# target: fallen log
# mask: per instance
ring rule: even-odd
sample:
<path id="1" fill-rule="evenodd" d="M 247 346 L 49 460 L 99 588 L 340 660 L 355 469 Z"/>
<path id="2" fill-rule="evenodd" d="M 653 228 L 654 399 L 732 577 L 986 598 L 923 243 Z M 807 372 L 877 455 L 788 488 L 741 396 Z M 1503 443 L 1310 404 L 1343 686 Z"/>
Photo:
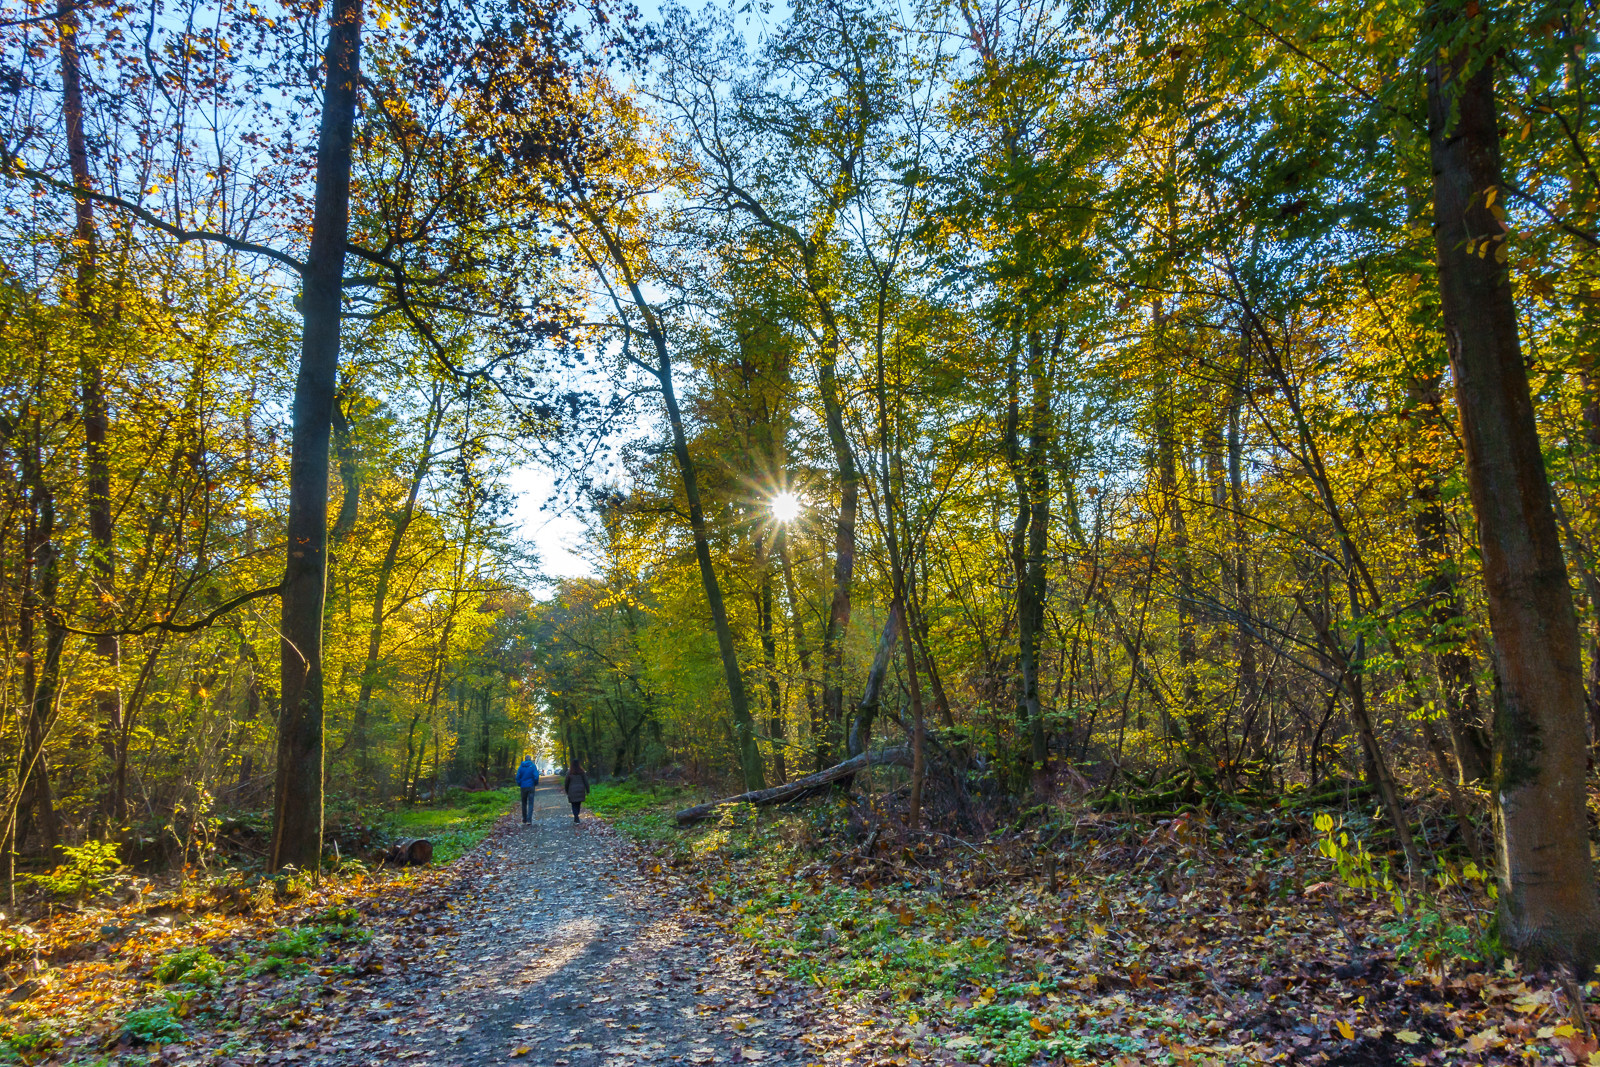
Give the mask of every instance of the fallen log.
<path id="1" fill-rule="evenodd" d="M 380 865 L 395 866 L 428 865 L 432 861 L 434 850 L 432 842 L 426 838 L 398 842 L 380 861 Z"/>
<path id="2" fill-rule="evenodd" d="M 908 746 L 895 746 L 855 756 L 822 771 L 775 787 L 749 792 L 688 808 L 676 813 L 675 818 L 679 824 L 686 824 L 710 817 L 725 805 L 745 803 L 762 806 L 798 799 L 821 787 L 863 771 L 870 766 L 894 764 L 909 766 L 912 757 Z"/>

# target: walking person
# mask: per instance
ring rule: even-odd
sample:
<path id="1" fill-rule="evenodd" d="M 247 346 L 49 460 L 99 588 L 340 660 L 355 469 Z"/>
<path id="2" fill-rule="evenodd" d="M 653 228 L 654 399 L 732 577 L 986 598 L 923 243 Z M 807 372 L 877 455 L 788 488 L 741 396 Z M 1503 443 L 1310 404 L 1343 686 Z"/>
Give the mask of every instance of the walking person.
<path id="1" fill-rule="evenodd" d="M 530 755 L 526 755 L 518 769 L 516 777 L 517 783 L 521 789 L 521 801 L 522 823 L 527 824 L 531 823 L 539 777 L 538 766 Z"/>
<path id="2" fill-rule="evenodd" d="M 563 780 L 563 789 L 572 807 L 574 823 L 578 823 L 580 807 L 589 790 L 589 782 L 578 760 L 573 760 Z"/>

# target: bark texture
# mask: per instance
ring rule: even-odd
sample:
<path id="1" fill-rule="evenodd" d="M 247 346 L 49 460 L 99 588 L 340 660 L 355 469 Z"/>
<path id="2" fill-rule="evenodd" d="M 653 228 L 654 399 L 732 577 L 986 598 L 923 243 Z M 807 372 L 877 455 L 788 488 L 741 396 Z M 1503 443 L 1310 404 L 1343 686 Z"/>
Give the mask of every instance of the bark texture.
<path id="1" fill-rule="evenodd" d="M 348 228 L 353 124 L 358 94 L 362 0 L 334 0 L 330 8 L 324 97 L 318 145 L 312 235 L 303 277 L 302 306 L 304 322 L 301 360 L 293 403 L 286 564 L 282 587 L 281 712 L 278 735 L 273 831 L 268 868 L 317 866 L 321 855 L 324 756 L 322 646 L 328 534 L 329 460 L 342 318 L 341 293 Z"/>
<path id="2" fill-rule="evenodd" d="M 1437 27 L 1464 41 L 1428 69 L 1428 90 L 1437 258 L 1447 344 L 1456 387 L 1470 492 L 1478 522 L 1487 602 L 1501 687 L 1495 710 L 1494 788 L 1501 916 L 1506 943 L 1532 965 L 1569 964 L 1584 976 L 1600 954 L 1600 925 L 1585 809 L 1585 706 L 1578 631 L 1521 351 L 1508 269 L 1507 233 L 1494 212 L 1503 192 L 1492 57 L 1476 53 L 1483 26 L 1460 24 L 1486 15 L 1450 4 L 1437 9 Z"/>

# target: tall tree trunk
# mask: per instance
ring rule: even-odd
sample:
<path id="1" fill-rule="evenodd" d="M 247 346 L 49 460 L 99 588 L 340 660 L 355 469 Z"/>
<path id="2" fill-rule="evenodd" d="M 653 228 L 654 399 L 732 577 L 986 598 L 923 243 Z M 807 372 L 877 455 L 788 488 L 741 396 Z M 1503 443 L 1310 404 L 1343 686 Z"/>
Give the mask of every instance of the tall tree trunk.
<path id="1" fill-rule="evenodd" d="M 695 552 L 728 686 L 736 744 L 746 790 L 764 789 L 764 768 L 755 734 L 755 726 L 739 664 L 724 600 L 712 558 L 698 483 L 698 476 L 689 447 L 673 383 L 673 371 L 665 339 L 657 325 L 652 325 L 652 338 L 656 345 L 659 380 L 673 438 L 673 449 L 685 491 Z"/>
<path id="2" fill-rule="evenodd" d="M 387 615 L 387 594 L 404 538 L 414 518 L 421 486 L 431 465 L 434 443 L 443 420 L 443 383 L 435 383 L 425 424 L 422 445 L 407 488 L 407 495 L 399 512 L 392 516 L 390 535 L 375 583 L 368 633 L 368 644 L 357 701 L 352 718 L 352 741 L 358 770 L 364 779 L 370 776 L 370 746 L 369 711 L 381 656 L 382 641 Z"/>
<path id="3" fill-rule="evenodd" d="M 774 599 L 770 566 L 764 541 L 758 541 L 757 553 L 759 572 L 759 582 L 757 596 L 758 618 L 768 701 L 768 730 L 773 749 L 773 773 L 775 782 L 781 783 L 787 780 L 787 773 L 785 753 L 786 735 L 784 724 L 781 687 L 778 680 L 776 648 L 774 629 Z"/>
<path id="4" fill-rule="evenodd" d="M 58 690 L 61 654 L 66 635 L 57 617 L 56 599 L 60 573 L 59 556 L 55 541 L 56 517 L 54 494 L 44 480 L 40 447 L 41 428 L 37 416 L 31 416 L 30 439 L 23 447 L 20 467 L 29 497 L 29 514 L 25 533 L 29 571 L 21 609 L 19 644 L 28 654 L 23 670 L 24 729 L 20 765 L 22 811 L 28 819 L 14 830 L 13 852 L 31 830 L 37 830 L 44 850 L 51 853 L 60 841 L 60 823 L 54 804 L 48 758 L 45 748 Z M 42 658 L 35 649 L 35 627 L 43 622 L 44 646 Z"/>
<path id="5" fill-rule="evenodd" d="M 882 687 L 903 622 L 903 606 L 898 596 L 892 599 L 863 690 L 862 697 L 855 710 L 847 737 L 847 755 L 852 758 L 868 750 L 875 719 L 880 707 Z"/>
<path id="6" fill-rule="evenodd" d="M 816 756 L 817 770 L 821 770 L 824 753 L 822 742 L 825 726 L 822 720 L 815 687 L 811 647 L 806 638 L 806 631 L 801 612 L 801 604 L 787 542 L 787 531 L 781 524 L 775 535 L 785 586 L 785 595 L 789 603 L 793 639 L 802 674 L 811 737 Z"/>
<path id="7" fill-rule="evenodd" d="M 920 829 L 926 771 L 926 721 L 916 662 L 916 643 L 908 638 L 905 642 L 908 693 L 911 713 L 912 759 L 910 790 L 908 804 L 907 825 L 910 830 Z"/>
<path id="8" fill-rule="evenodd" d="M 654 366 L 649 368 L 659 384 L 672 435 L 674 455 L 684 487 L 694 547 L 727 684 L 737 752 L 747 791 L 764 787 L 764 768 L 755 734 L 755 728 L 720 585 L 712 558 L 696 471 L 673 382 L 673 367 L 664 326 L 643 291 L 630 255 L 608 221 L 594 205 L 576 196 L 572 204 L 583 214 L 605 246 L 608 257 L 625 282 L 632 305 L 644 321 L 655 357 Z"/>
<path id="9" fill-rule="evenodd" d="M 348 225 L 353 124 L 358 94 L 362 0 L 332 0 L 326 54 L 326 77 L 317 156 L 315 199 L 310 246 L 303 276 L 302 307 L 304 320 L 302 354 L 293 403 L 286 564 L 282 586 L 281 695 L 273 833 L 268 868 L 317 866 L 321 859 L 324 769 L 322 638 L 326 569 L 330 437 L 340 346 L 341 294 Z"/>
<path id="10" fill-rule="evenodd" d="M 1170 528 L 1179 594 L 1176 610 L 1178 618 L 1178 654 L 1181 683 L 1182 717 L 1187 727 L 1187 736 L 1184 740 L 1185 750 L 1196 755 L 1205 746 L 1205 714 L 1201 704 L 1196 675 L 1197 645 L 1194 611 L 1194 580 L 1190 557 L 1187 518 L 1181 497 L 1177 474 L 1177 445 L 1170 393 L 1164 386 L 1158 389 L 1156 419 L 1158 478 Z"/>
<path id="11" fill-rule="evenodd" d="M 1022 713 L 1028 728 L 1031 770 L 1036 778 L 1046 772 L 1047 742 L 1039 685 L 1041 641 L 1045 614 L 1047 590 L 1046 552 L 1048 545 L 1050 490 L 1049 485 L 1048 452 L 1053 433 L 1048 358 L 1043 338 L 1035 331 L 1028 338 L 1028 372 L 1030 385 L 1029 448 L 1026 463 L 1027 490 L 1025 499 L 1028 510 L 1026 553 L 1018 596 L 1019 656 Z M 1052 347 L 1059 345 L 1061 334 L 1058 328 Z"/>
<path id="12" fill-rule="evenodd" d="M 108 444 L 109 414 L 104 382 L 101 320 L 97 300 L 98 245 L 91 199 L 86 194 L 92 187 L 85 133 L 80 57 L 77 40 L 80 25 L 75 5 L 64 0 L 57 6 L 57 24 L 63 87 L 63 112 L 72 184 L 84 192 L 75 198 L 76 301 L 87 332 L 79 353 L 85 452 L 86 513 L 91 553 L 91 584 L 95 605 L 90 617 L 97 628 L 111 631 L 115 617 L 115 565 Z M 116 738 L 120 732 L 124 704 L 118 676 L 121 659 L 121 642 L 118 634 L 107 632 L 94 638 L 95 653 L 103 662 L 102 682 L 94 697 L 101 744 L 109 770 L 116 764 Z M 102 814 L 113 824 L 126 816 L 117 802 L 117 791 L 108 781 L 101 800 Z"/>
<path id="13" fill-rule="evenodd" d="M 923 559 L 923 582 L 919 583 L 913 580 L 909 585 L 910 598 L 907 609 L 928 676 L 933 695 L 935 710 L 944 729 L 953 729 L 955 724 L 949 700 L 930 648 L 928 623 L 919 591 L 926 583 L 925 554 L 913 554 L 909 575 L 916 576 L 916 560 Z"/>
<path id="14" fill-rule="evenodd" d="M 1020 440 L 1021 416 L 1019 355 L 1022 351 L 1022 339 L 1013 339 L 1007 370 L 1007 404 L 1002 426 L 1002 449 L 1010 473 L 1016 498 L 1016 509 L 1010 533 L 1009 550 L 1019 635 L 1018 644 L 1019 660 L 1030 644 L 1032 614 L 1029 595 L 1028 534 L 1033 515 L 1027 466 L 1024 460 Z M 1025 697 L 1026 685 L 1019 680 L 1015 693 L 1015 711 L 1018 729 L 1026 733 L 1030 730 L 1030 709 Z M 1032 744 L 1029 736 L 1030 758 Z"/>
<path id="15" fill-rule="evenodd" d="M 1227 427 L 1228 485 L 1229 506 L 1232 514 L 1232 543 L 1231 580 L 1240 621 L 1235 634 L 1238 662 L 1238 688 L 1241 705 L 1254 706 L 1259 694 L 1255 643 L 1244 622 L 1253 611 L 1250 593 L 1249 540 L 1243 497 L 1243 447 L 1241 427 L 1241 409 L 1248 362 L 1242 353 L 1240 367 L 1229 403 Z M 1262 743 L 1257 743 L 1258 752 L 1262 750 Z"/>
<path id="16" fill-rule="evenodd" d="M 359 506 L 360 474 L 357 451 L 352 436 L 349 417 L 344 407 L 353 391 L 347 379 L 341 377 L 332 408 L 333 444 L 338 466 L 341 489 L 340 506 L 329 534 L 330 543 L 336 546 L 343 543 L 353 532 L 358 518 Z"/>
<path id="17" fill-rule="evenodd" d="M 1485 589 L 1501 685 L 1495 708 L 1494 784 L 1501 919 L 1506 942 L 1529 965 L 1570 964 L 1582 979 L 1600 956 L 1600 910 L 1588 838 L 1585 792 L 1585 708 L 1579 637 L 1525 370 L 1509 273 L 1507 232 L 1495 214 L 1504 198 L 1492 58 L 1481 51 L 1489 10 L 1448 0 L 1435 7 L 1436 29 L 1461 39 L 1453 53 L 1438 56 L 1427 70 L 1437 260 L 1447 344 L 1457 393 L 1469 488 L 1478 522 Z"/>
<path id="18" fill-rule="evenodd" d="M 1483 725 L 1471 658 L 1462 649 L 1459 620 L 1465 615 L 1452 572 L 1453 563 L 1447 539 L 1448 523 L 1442 502 L 1438 474 L 1434 464 L 1416 457 L 1411 464 L 1414 503 L 1413 528 L 1418 549 L 1428 573 L 1427 590 L 1430 600 L 1428 615 L 1432 628 L 1433 659 L 1440 686 L 1459 782 L 1486 780 L 1491 769 L 1491 737 Z M 1425 426 L 1436 428 L 1444 426 L 1438 375 L 1429 377 L 1415 376 L 1407 383 L 1411 406 Z"/>
<path id="19" fill-rule="evenodd" d="M 830 303 L 819 300 L 824 322 L 824 338 L 818 384 L 824 407 L 824 420 L 840 480 L 840 507 L 836 527 L 830 606 L 822 641 L 823 701 L 826 724 L 826 752 L 819 757 L 822 762 L 831 762 L 844 722 L 844 649 L 851 616 L 859 494 L 859 473 L 843 419 L 843 406 L 837 376 L 837 363 L 840 347 L 839 333 Z"/>

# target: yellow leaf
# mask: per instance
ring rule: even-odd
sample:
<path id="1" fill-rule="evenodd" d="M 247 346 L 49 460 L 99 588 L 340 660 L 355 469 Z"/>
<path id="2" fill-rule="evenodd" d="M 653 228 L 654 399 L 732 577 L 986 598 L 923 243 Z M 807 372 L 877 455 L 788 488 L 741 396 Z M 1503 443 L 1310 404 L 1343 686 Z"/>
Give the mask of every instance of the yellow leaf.
<path id="1" fill-rule="evenodd" d="M 1343 1020 L 1336 1020 L 1335 1025 L 1340 1034 L 1347 1040 L 1353 1039 L 1354 1035 L 1354 1031 L 1350 1024 Z"/>
<path id="2" fill-rule="evenodd" d="M 1091 924 L 1091 930 L 1096 937 L 1104 937 L 1107 933 L 1107 929 L 1103 926 L 1097 923 Z"/>
<path id="3" fill-rule="evenodd" d="M 920 1020 L 919 1014 L 913 1010 L 908 1014 L 908 1022 L 913 1025 L 917 1024 Z"/>
<path id="4" fill-rule="evenodd" d="M 1030 1027 L 1042 1036 L 1050 1034 L 1053 1028 L 1047 1024 L 1036 1018 L 1030 1018 L 1029 1023 Z"/>
<path id="5" fill-rule="evenodd" d="M 519 1058 L 528 1054 L 532 1049 L 528 1046 L 518 1046 L 511 1054 L 511 1058 Z"/>
<path id="6" fill-rule="evenodd" d="M 1397 1031 L 1394 1035 L 1396 1039 L 1406 1044 L 1417 1044 L 1421 1039 L 1421 1035 L 1414 1031 L 1408 1029 Z"/>

